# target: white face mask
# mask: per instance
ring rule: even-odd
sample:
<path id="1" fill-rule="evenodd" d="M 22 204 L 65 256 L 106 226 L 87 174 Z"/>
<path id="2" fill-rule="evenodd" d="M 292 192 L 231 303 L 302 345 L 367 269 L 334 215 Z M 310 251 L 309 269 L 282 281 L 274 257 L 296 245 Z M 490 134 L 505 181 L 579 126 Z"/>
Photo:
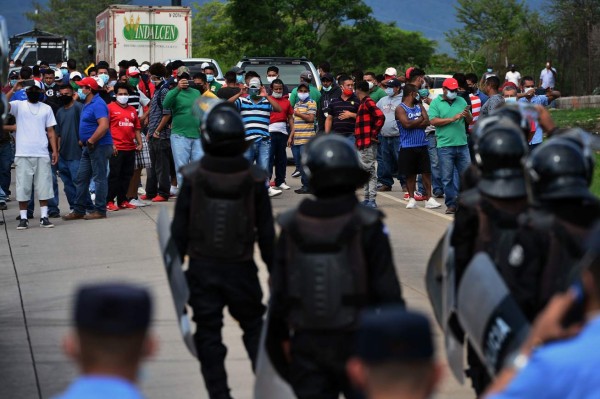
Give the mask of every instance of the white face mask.
<path id="1" fill-rule="evenodd" d="M 277 98 L 282 98 L 283 94 L 284 93 L 279 93 L 273 92 L 272 95 L 272 97 Z"/>
<path id="2" fill-rule="evenodd" d="M 298 98 L 302 101 L 304 101 L 308 99 L 309 97 L 309 93 L 298 93 Z"/>
<path id="3" fill-rule="evenodd" d="M 372 89 L 374 85 L 373 82 L 369 81 L 368 82 L 368 86 L 370 91 Z"/>
<path id="4" fill-rule="evenodd" d="M 447 99 L 452 100 L 454 100 L 457 96 L 457 92 L 455 92 L 447 91 L 446 94 Z"/>
<path id="5" fill-rule="evenodd" d="M 267 76 L 267 80 L 270 84 L 271 83 L 276 79 L 277 79 L 277 76 Z"/>
<path id="6" fill-rule="evenodd" d="M 129 97 L 128 95 L 117 95 L 116 98 L 117 102 L 123 105 L 126 104 L 127 104 Z"/>

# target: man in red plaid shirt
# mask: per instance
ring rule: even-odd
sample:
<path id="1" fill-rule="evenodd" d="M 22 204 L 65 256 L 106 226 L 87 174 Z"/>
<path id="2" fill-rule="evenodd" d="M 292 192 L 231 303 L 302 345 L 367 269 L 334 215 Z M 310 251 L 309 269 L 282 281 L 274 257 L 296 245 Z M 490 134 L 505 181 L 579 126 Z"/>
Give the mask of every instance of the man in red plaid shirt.
<path id="1" fill-rule="evenodd" d="M 361 161 L 365 170 L 371 174 L 369 180 L 364 187 L 364 199 L 363 204 L 376 209 L 377 180 L 376 169 L 376 159 L 378 140 L 378 135 L 384 124 L 385 117 L 382 111 L 377 107 L 375 102 L 369 96 L 369 86 L 367 81 L 360 81 L 356 87 L 356 94 L 360 102 L 356 117 L 355 132 L 356 146 L 359 152 Z"/>

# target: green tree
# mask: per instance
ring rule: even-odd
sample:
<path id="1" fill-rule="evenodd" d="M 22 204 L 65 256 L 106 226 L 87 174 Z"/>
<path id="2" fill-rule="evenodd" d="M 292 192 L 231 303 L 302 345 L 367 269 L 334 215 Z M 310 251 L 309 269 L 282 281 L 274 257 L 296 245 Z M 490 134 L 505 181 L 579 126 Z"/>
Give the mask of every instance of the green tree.
<path id="1" fill-rule="evenodd" d="M 245 51 L 245 42 L 236 42 L 231 33 L 235 28 L 231 20 L 226 11 L 226 4 L 218 0 L 213 0 L 201 6 L 194 4 L 192 24 L 192 53 L 194 57 L 205 57 L 218 59 L 222 68 L 227 68 L 234 65 Z"/>
<path id="2" fill-rule="evenodd" d="M 46 7 L 42 6 L 40 2 L 34 1 L 33 8 L 38 10 L 37 14 L 33 12 L 26 14 L 26 17 L 33 22 L 38 29 L 52 33 L 65 35 L 69 39 L 70 53 L 70 57 L 85 65 L 91 60 L 87 50 L 87 46 L 91 45 L 95 46 L 95 26 L 96 16 L 110 5 L 114 4 L 114 0 L 98 0 L 87 2 L 83 5 L 80 0 L 49 0 Z M 120 0 L 119 4 L 130 4 L 132 0 Z"/>

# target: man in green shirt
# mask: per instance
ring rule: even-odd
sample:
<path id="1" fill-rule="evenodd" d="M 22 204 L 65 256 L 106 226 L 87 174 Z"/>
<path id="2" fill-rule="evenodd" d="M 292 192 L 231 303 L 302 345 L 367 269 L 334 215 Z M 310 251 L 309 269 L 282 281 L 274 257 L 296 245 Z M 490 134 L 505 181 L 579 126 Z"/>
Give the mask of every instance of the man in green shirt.
<path id="1" fill-rule="evenodd" d="M 313 76 L 310 71 L 305 71 L 300 74 L 300 84 L 304 83 L 309 85 L 309 97 L 313 100 L 318 104 L 320 100 L 321 96 L 319 89 L 315 87 L 312 83 Z M 292 90 L 290 94 L 289 99 L 293 108 L 298 100 L 298 89 L 297 87 Z"/>
<path id="2" fill-rule="evenodd" d="M 379 86 L 374 72 L 366 72 L 363 77 L 363 80 L 368 82 L 369 86 L 369 97 L 376 103 L 382 98 L 387 96 L 386 92 Z"/>
<path id="3" fill-rule="evenodd" d="M 171 135 L 170 140 L 175 166 L 177 171 L 182 167 L 201 158 L 203 154 L 199 136 L 199 121 L 193 114 L 193 106 L 196 100 L 201 95 L 199 91 L 189 87 L 190 76 L 189 69 L 184 66 L 177 68 L 177 86 L 169 91 L 163 102 L 163 108 L 171 110 L 172 118 Z M 181 187 L 182 181 L 182 177 L 179 172 L 177 174 L 178 187 Z"/>
<path id="4" fill-rule="evenodd" d="M 216 94 L 216 92 L 223 86 L 216 79 L 216 73 L 217 71 L 215 66 L 211 63 L 204 63 L 203 66 L 203 71 L 205 75 L 206 73 L 206 78 L 208 85 L 210 91 Z"/>
<path id="5" fill-rule="evenodd" d="M 456 181 L 454 170 L 457 169 L 459 177 L 469 165 L 470 157 L 465 129 L 465 121 L 469 124 L 473 120 L 468 105 L 464 99 L 457 96 L 458 82 L 453 78 L 448 78 L 443 83 L 443 94 L 435 98 L 430 104 L 429 113 L 430 122 L 436 129 L 437 146 L 442 182 L 444 187 L 446 210 L 446 214 L 455 214 L 457 207 L 457 200 L 459 185 L 459 181 Z"/>

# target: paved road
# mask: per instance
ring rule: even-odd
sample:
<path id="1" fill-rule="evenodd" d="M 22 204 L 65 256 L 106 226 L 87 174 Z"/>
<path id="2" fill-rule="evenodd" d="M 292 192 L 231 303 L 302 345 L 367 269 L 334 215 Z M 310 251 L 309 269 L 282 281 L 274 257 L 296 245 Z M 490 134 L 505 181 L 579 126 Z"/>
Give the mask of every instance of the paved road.
<path id="1" fill-rule="evenodd" d="M 75 287 L 82 282 L 106 280 L 122 280 L 142 283 L 152 289 L 156 304 L 154 324 L 161 346 L 158 356 L 146 365 L 141 375 L 143 389 L 148 398 L 207 398 L 197 363 L 189 355 L 180 339 L 172 304 L 158 248 L 155 221 L 160 207 L 167 207 L 172 213 L 174 202 L 112 213 L 105 220 L 64 222 L 55 218 L 56 229 L 41 229 L 34 219 L 27 231 L 16 231 L 17 202 L 12 201 L 3 215 L 6 224 L 0 228 L 0 306 L 0 398 L 48 398 L 64 389 L 77 371 L 61 350 L 61 340 L 70 328 L 71 297 Z M 431 314 L 423 283 L 426 262 L 433 247 L 450 222 L 450 218 L 443 214 L 443 209 L 433 211 L 422 209 L 406 210 L 399 191 L 378 195 L 377 202 L 386 215 L 396 263 L 408 305 Z M 251 399 L 253 377 L 241 340 L 241 330 L 227 314 L 223 335 L 229 350 L 227 364 L 234 398 Z M 468 388 L 458 385 L 448 371 L 439 398 L 464 398 L 473 396 Z M 275 214 L 297 203 L 302 197 L 290 191 L 272 200 Z M 300 186 L 299 179 L 289 178 L 288 182 L 294 189 Z M 266 283 L 265 267 L 261 264 L 261 282 Z M 436 332 L 437 348 L 442 348 L 440 334 Z M 63 195 L 61 210 L 67 212 L 66 201 Z"/>

